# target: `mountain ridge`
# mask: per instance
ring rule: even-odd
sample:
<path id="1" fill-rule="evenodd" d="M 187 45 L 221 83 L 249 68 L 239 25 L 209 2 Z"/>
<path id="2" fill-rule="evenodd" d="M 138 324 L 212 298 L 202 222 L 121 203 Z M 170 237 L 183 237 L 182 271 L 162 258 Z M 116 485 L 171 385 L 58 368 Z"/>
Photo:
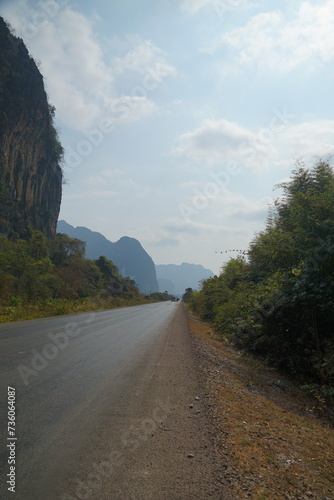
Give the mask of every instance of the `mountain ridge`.
<path id="1" fill-rule="evenodd" d="M 160 291 L 159 289 L 154 262 L 147 252 L 143 248 L 139 241 L 134 238 L 126 236 L 121 237 L 118 241 L 112 242 L 99 232 L 90 230 L 84 226 L 80 226 L 74 227 L 63 220 L 59 220 L 57 226 L 57 232 L 64 233 L 71 237 L 84 241 L 86 244 L 86 257 L 89 259 L 97 259 L 102 255 L 111 260 L 118 268 L 121 275 L 131 277 L 136 283 L 142 293 L 148 293 Z"/>
<path id="2" fill-rule="evenodd" d="M 156 267 L 157 276 L 160 289 L 166 290 L 171 293 L 182 295 L 186 288 L 192 288 L 197 291 L 200 287 L 200 282 L 203 280 L 214 276 L 214 274 L 211 270 L 204 267 L 200 264 L 193 264 L 185 262 L 178 265 L 176 264 L 156 264 L 155 269 Z"/>

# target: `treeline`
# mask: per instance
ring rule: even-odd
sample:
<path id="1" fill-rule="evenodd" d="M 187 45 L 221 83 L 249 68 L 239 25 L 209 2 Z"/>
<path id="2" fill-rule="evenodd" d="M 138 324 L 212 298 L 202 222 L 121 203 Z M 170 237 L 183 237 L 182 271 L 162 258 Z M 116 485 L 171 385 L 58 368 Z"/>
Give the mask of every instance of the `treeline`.
<path id="1" fill-rule="evenodd" d="M 301 379 L 306 387 L 323 401 L 334 401 L 334 171 L 327 161 L 318 161 L 312 170 L 298 164 L 289 182 L 282 183 L 283 195 L 276 200 L 269 213 L 265 230 L 255 236 L 246 253 L 230 260 L 223 268 L 220 275 L 203 282 L 201 291 L 188 293 L 185 298 L 196 313 L 213 324 L 218 332 L 232 340 L 236 346 L 260 355 L 272 365 Z"/>
<path id="2" fill-rule="evenodd" d="M 102 307 L 143 302 L 147 300 L 162 300 L 166 297 L 143 297 L 139 292 L 134 281 L 130 278 L 121 276 L 116 266 L 104 256 L 92 261 L 85 258 L 85 243 L 77 239 L 71 238 L 65 234 L 58 233 L 52 239 L 48 239 L 42 232 L 32 231 L 29 238 L 25 240 L 16 238 L 12 239 L 4 236 L 0 237 L 0 321 L 4 321 L 56 314 L 63 314 Z"/>

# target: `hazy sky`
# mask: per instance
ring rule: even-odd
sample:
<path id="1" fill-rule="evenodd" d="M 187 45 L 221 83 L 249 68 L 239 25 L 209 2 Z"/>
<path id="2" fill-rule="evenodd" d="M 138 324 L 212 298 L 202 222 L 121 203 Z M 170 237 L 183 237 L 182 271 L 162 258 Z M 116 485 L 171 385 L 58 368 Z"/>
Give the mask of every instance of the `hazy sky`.
<path id="1" fill-rule="evenodd" d="M 280 191 L 273 191 L 274 185 L 289 177 L 297 159 L 301 157 L 308 163 L 318 156 L 326 157 L 334 151 L 333 89 L 334 85 L 334 0 L 320 1 L 278 0 L 120 0 L 116 1 L 12 0 L 1 2 L 1 14 L 24 40 L 42 72 L 50 102 L 56 106 L 56 122 L 61 140 L 66 152 L 64 169 L 67 183 L 64 187 L 60 218 L 75 226 L 81 225 L 100 232 L 113 242 L 124 235 L 137 238 L 157 264 L 189 262 L 202 264 L 217 273 L 220 267 L 233 253 L 221 255 L 214 252 L 232 249 L 246 249 L 255 232 L 264 228 L 269 203 Z"/>

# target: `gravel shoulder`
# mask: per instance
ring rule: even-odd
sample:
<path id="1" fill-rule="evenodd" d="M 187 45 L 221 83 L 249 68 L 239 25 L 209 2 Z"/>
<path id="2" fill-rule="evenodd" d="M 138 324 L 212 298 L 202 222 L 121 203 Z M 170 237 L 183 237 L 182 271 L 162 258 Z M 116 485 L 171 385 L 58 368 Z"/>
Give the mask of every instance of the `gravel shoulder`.
<path id="1" fill-rule="evenodd" d="M 203 383 L 203 390 L 210 395 L 211 401 L 209 412 L 215 432 L 214 442 L 218 460 L 224 472 L 224 482 L 233 498 L 239 500 L 251 498 L 256 500 L 307 499 L 334 500 L 334 434 L 333 421 L 318 412 L 318 402 L 306 396 L 293 382 L 265 366 L 259 361 L 236 350 L 226 341 L 215 335 L 210 326 L 188 312 L 189 327 L 197 357 L 197 364 Z"/>

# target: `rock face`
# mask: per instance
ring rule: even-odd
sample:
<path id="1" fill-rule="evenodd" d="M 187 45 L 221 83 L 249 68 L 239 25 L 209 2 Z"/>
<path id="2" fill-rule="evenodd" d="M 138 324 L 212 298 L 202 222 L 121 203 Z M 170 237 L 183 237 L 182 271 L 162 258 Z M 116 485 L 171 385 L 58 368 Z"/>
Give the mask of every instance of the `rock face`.
<path id="1" fill-rule="evenodd" d="M 210 270 L 205 268 L 201 265 L 183 263 L 179 265 L 170 264 L 168 265 L 156 265 L 157 276 L 160 289 L 164 291 L 166 290 L 170 293 L 179 295 L 183 295 L 186 288 L 192 288 L 197 291 L 200 287 L 200 282 L 203 280 L 214 276 L 214 273 Z"/>
<path id="2" fill-rule="evenodd" d="M 63 153 L 52 121 L 54 110 L 48 103 L 42 76 L 22 40 L 11 34 L 4 20 L 0 16 L 0 233 L 7 235 L 13 232 L 24 238 L 28 234 L 30 229 L 37 229 L 50 236 L 55 233 L 61 200 L 62 184 L 62 172 L 59 164 Z"/>
<path id="3" fill-rule="evenodd" d="M 103 255 L 114 263 L 118 268 L 122 275 L 131 277 L 136 283 L 139 289 L 143 293 L 147 293 L 159 291 L 154 262 L 143 248 L 138 240 L 124 236 L 114 243 L 108 240 L 100 233 L 92 231 L 85 227 L 74 227 L 64 221 L 59 221 L 57 227 L 57 232 L 64 233 L 73 238 L 76 238 L 86 243 L 86 257 L 90 259 L 96 259 Z"/>

